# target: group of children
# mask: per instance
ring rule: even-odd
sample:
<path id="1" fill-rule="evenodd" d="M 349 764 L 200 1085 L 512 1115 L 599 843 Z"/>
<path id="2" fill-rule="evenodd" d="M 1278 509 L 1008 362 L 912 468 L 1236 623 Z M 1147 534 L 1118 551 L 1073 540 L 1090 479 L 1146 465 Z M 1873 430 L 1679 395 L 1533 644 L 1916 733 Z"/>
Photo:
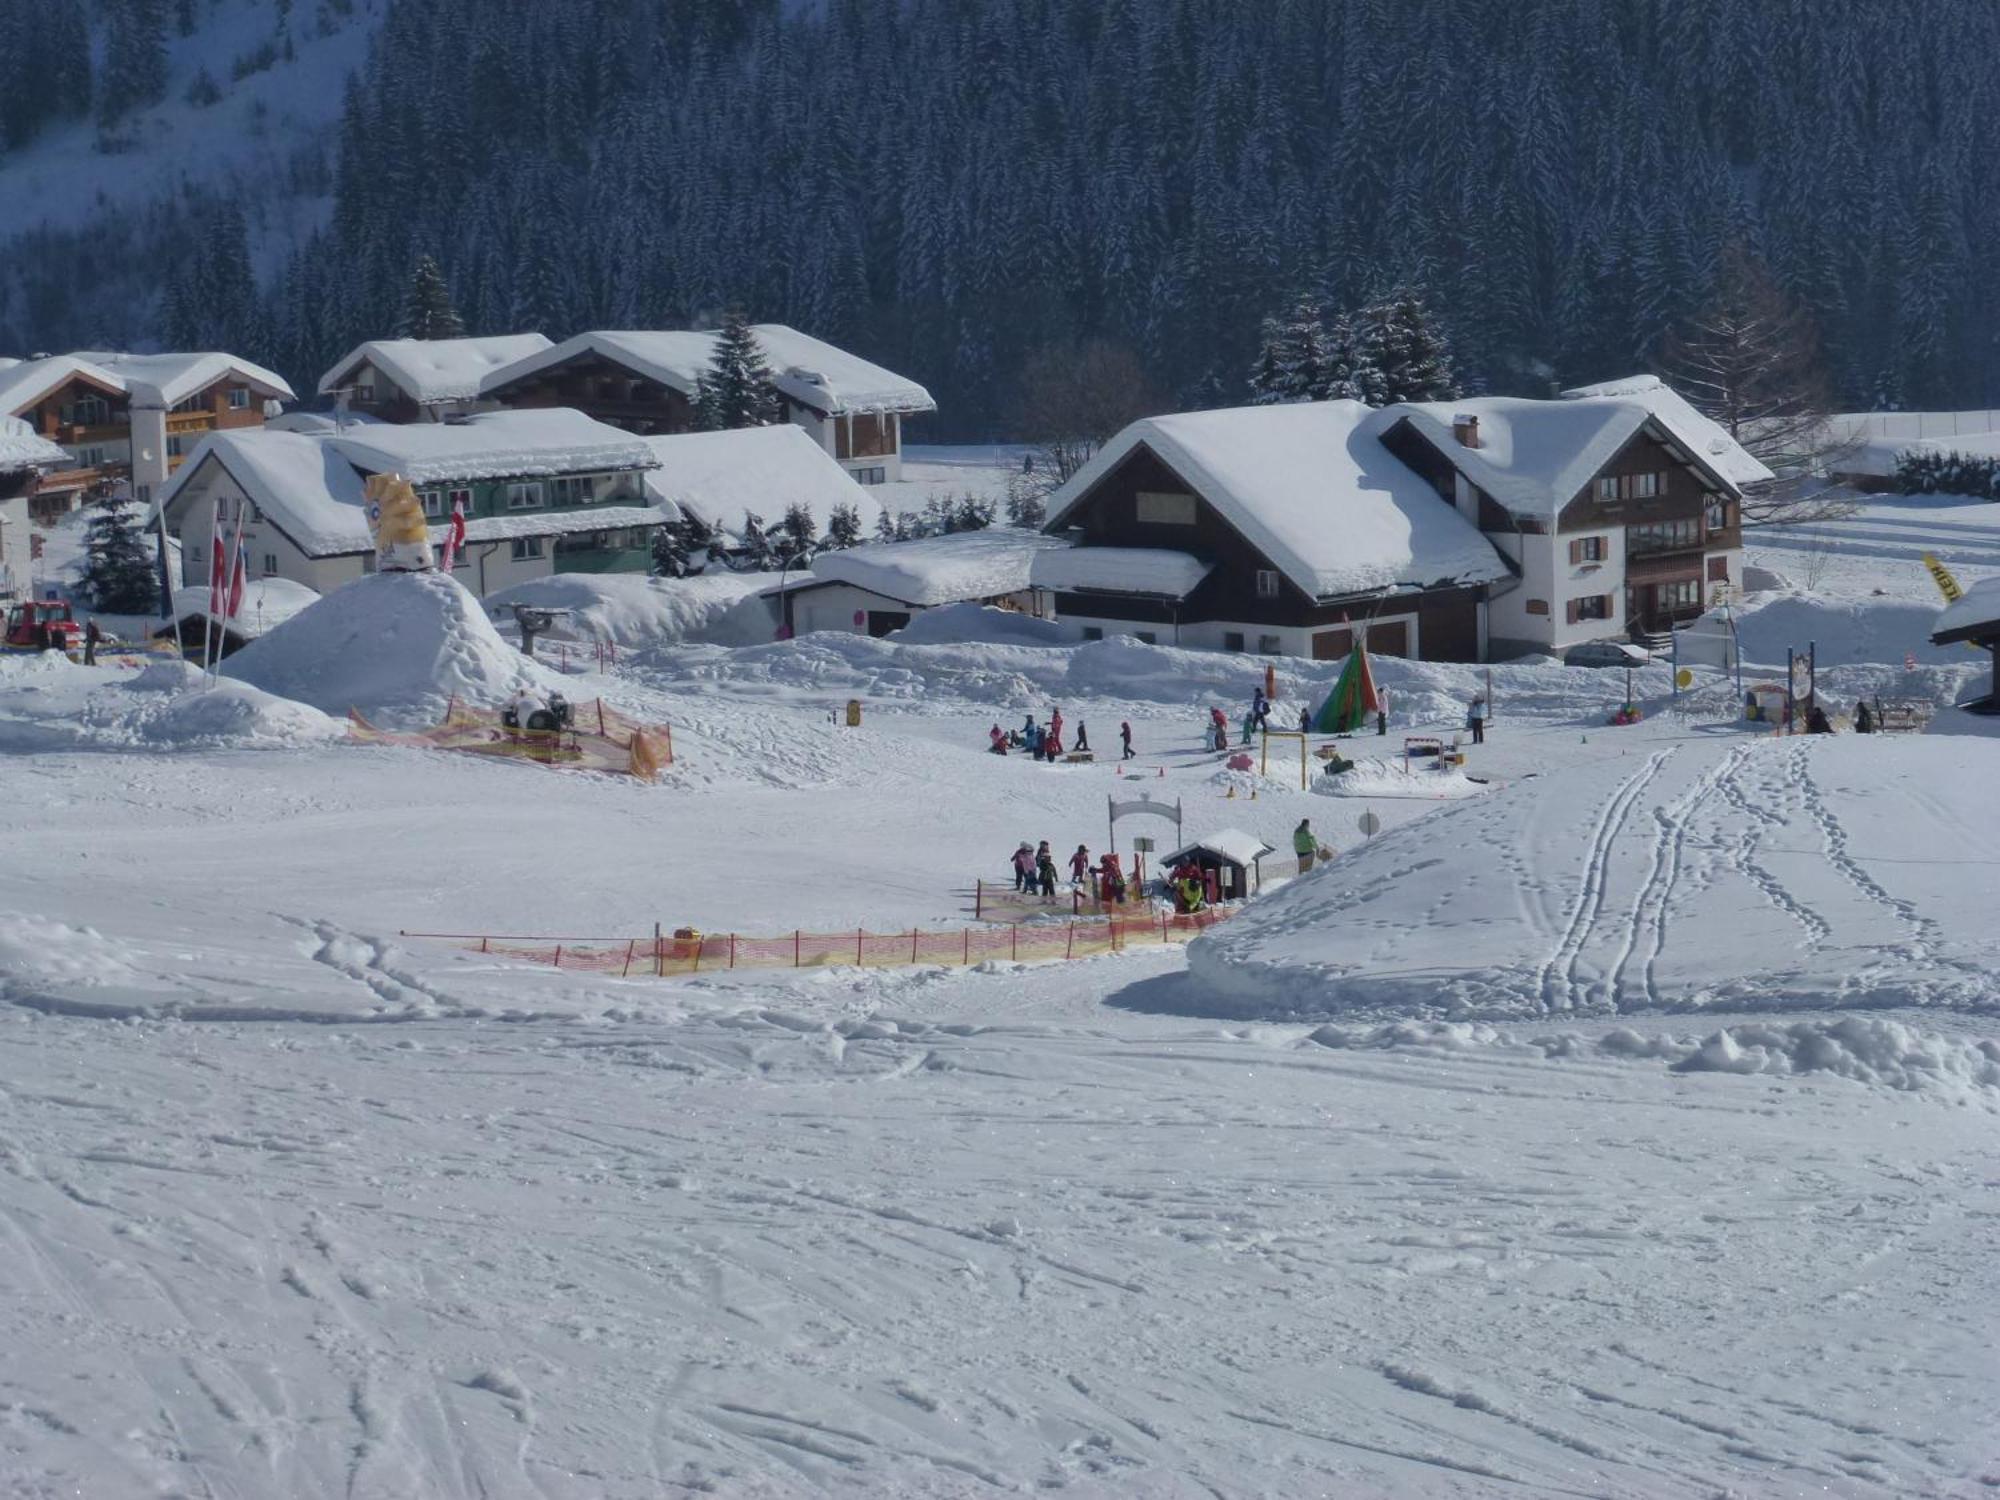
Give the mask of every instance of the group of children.
<path id="1" fill-rule="evenodd" d="M 1020 730 L 1006 731 L 996 722 L 989 731 L 989 748 L 992 754 L 1004 756 L 1014 749 L 1024 750 L 1037 760 L 1055 764 L 1065 753 L 1063 735 L 1065 722 L 1058 708 L 1052 708 L 1047 724 L 1038 723 L 1031 712 Z M 1083 754 L 1091 754 L 1086 725 L 1078 721 L 1072 751 Z M 1120 733 L 1123 761 L 1134 758 L 1130 722 L 1121 722 Z"/>
<path id="2" fill-rule="evenodd" d="M 1106 904 L 1122 903 L 1127 899 L 1128 885 L 1118 854 L 1108 852 L 1094 863 L 1086 846 L 1080 843 L 1068 862 L 1071 884 L 1079 888 L 1094 888 L 1097 899 Z M 1028 841 L 1022 841 L 1012 857 L 1016 891 L 1051 898 L 1055 897 L 1058 878 L 1058 868 L 1048 840 L 1031 849 Z"/>
<path id="3" fill-rule="evenodd" d="M 1256 735 L 1268 729 L 1274 706 L 1260 687 L 1254 693 L 1252 703 L 1241 719 L 1241 746 L 1251 745 Z M 1209 718 L 1204 734 L 1205 747 L 1218 752 L 1229 750 L 1229 720 L 1223 709 L 1218 706 L 1209 709 Z M 1310 733 L 1312 726 L 1311 708 L 1307 706 L 1301 709 L 1298 727 L 1299 732 Z"/>

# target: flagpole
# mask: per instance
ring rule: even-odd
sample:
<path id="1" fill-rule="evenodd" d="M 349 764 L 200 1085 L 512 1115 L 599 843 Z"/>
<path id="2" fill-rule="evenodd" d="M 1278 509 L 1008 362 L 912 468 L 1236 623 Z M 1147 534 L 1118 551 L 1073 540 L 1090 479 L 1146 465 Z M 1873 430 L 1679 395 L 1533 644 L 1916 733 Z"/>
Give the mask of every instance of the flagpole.
<path id="1" fill-rule="evenodd" d="M 205 685 L 209 673 L 210 659 L 217 631 L 216 618 L 220 600 L 219 591 L 222 582 L 217 578 L 217 558 L 221 548 L 221 535 L 222 525 L 220 499 L 219 495 L 211 504 L 211 529 L 208 551 L 208 591 L 204 617 L 205 627 L 202 648 L 201 667 Z"/>
<path id="2" fill-rule="evenodd" d="M 233 544 L 227 558 L 227 590 L 223 602 L 226 620 L 234 620 L 242 600 L 236 584 L 241 576 L 247 589 L 247 562 L 243 549 L 246 502 L 238 500 Z M 215 662 L 215 680 L 219 687 L 220 665 L 223 653 L 218 640 Z"/>

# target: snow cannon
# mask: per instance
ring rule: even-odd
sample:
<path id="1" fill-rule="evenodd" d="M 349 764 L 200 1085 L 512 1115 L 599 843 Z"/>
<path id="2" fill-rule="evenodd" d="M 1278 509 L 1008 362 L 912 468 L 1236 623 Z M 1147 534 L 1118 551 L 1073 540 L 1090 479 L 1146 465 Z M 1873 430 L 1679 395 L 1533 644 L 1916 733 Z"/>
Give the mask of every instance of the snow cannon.
<path id="1" fill-rule="evenodd" d="M 398 474 L 369 475 L 364 486 L 364 511 L 375 540 L 377 571 L 430 571 L 435 567 L 423 510 L 411 485 Z"/>
<path id="2" fill-rule="evenodd" d="M 546 734 L 569 728 L 573 717 L 573 708 L 560 693 L 550 692 L 545 695 L 528 691 L 519 692 L 503 706 L 501 716 L 503 728 L 517 734 L 523 731 Z"/>

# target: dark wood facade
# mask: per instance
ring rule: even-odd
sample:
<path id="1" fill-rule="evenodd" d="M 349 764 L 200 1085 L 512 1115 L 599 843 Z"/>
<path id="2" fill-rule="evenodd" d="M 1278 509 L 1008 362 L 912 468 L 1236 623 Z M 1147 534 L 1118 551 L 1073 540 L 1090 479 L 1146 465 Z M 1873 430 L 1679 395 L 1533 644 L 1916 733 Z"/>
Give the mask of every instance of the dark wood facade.
<path id="1" fill-rule="evenodd" d="M 1321 599 L 1308 595 L 1145 443 L 1140 444 L 1097 482 L 1064 517 L 1059 529 L 1078 532 L 1077 545 L 1152 548 L 1188 553 L 1212 565 L 1213 570 L 1187 598 L 1177 603 L 1143 596 L 1102 592 L 1057 592 L 1057 616 L 1084 622 L 1094 618 L 1159 623 L 1169 628 L 1212 621 L 1315 632 L 1315 655 L 1344 640 L 1337 656 L 1351 649 L 1351 628 L 1385 616 L 1417 615 L 1421 655 L 1434 660 L 1476 660 L 1479 653 L 1478 606 L 1485 592 L 1481 586 Z M 1141 495 L 1190 496 L 1192 520 L 1184 523 L 1140 518 Z M 1377 627 L 1369 636 L 1370 648 L 1385 654 L 1405 654 L 1410 646 L 1404 627 Z"/>
<path id="2" fill-rule="evenodd" d="M 487 392 L 490 398 L 509 408 L 570 407 L 612 427 L 644 436 L 691 432 L 697 429 L 696 413 L 692 401 L 678 390 L 648 378 L 593 351 L 585 350 L 558 364 L 522 376 Z"/>

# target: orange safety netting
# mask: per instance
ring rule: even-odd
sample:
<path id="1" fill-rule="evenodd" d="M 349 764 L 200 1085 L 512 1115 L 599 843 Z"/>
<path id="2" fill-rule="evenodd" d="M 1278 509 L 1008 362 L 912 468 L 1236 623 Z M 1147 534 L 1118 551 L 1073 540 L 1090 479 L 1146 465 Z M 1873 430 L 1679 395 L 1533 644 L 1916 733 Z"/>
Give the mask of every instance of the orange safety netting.
<path id="1" fill-rule="evenodd" d="M 442 722 L 428 729 L 401 733 L 379 729 L 351 708 L 349 737 L 360 742 L 432 748 L 517 758 L 544 764 L 626 774 L 651 779 L 674 761 L 670 727 L 635 721 L 598 700 L 573 705 L 571 725 L 557 732 L 506 728 L 499 711 L 466 705 L 453 697 Z"/>
<path id="2" fill-rule="evenodd" d="M 1213 908 L 1190 914 L 1147 912 L 1058 923 L 887 933 L 796 933 L 772 937 L 690 933 L 634 939 L 560 939 L 405 932 L 403 936 L 449 940 L 474 951 L 533 963 L 633 977 L 671 977 L 713 970 L 834 966 L 891 967 L 922 965 L 965 966 L 993 960 L 1020 961 L 1079 958 L 1185 941 L 1234 914 L 1232 908 Z"/>

